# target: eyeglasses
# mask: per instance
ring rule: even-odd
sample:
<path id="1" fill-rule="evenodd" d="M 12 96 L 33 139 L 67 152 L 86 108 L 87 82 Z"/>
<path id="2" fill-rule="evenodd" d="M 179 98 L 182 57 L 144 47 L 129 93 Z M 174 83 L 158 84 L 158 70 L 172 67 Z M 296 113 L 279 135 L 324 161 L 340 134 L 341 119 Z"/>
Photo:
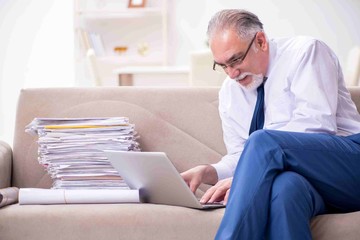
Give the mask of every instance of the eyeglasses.
<path id="1" fill-rule="evenodd" d="M 233 68 L 238 66 L 243 63 L 250 49 L 250 48 L 256 37 L 257 33 L 256 32 L 250 43 L 244 55 L 240 57 L 234 59 L 227 64 L 222 64 L 216 63 L 214 60 L 213 66 L 213 70 L 217 72 L 224 73 L 228 74 L 227 73 L 227 68 L 229 67 Z"/>

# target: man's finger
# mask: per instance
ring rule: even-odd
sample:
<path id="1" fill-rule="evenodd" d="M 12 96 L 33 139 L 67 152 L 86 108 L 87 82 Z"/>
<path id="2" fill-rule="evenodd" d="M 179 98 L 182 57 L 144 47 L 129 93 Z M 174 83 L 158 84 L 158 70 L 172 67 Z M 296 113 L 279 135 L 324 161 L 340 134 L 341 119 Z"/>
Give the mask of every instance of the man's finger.
<path id="1" fill-rule="evenodd" d="M 223 199 L 225 194 L 226 194 L 226 189 L 225 191 L 223 187 L 220 187 L 219 189 L 218 187 L 211 197 L 209 201 L 211 203 L 222 200 Z"/>
<path id="2" fill-rule="evenodd" d="M 224 198 L 224 205 L 226 205 L 227 204 L 230 192 L 230 189 L 228 189 Z"/>
<path id="3" fill-rule="evenodd" d="M 190 181 L 192 182 L 188 183 L 189 186 L 191 191 L 194 193 L 195 193 L 200 184 L 200 182 L 194 181 Z"/>
<path id="4" fill-rule="evenodd" d="M 201 203 L 207 203 L 211 197 L 214 193 L 216 189 L 214 185 L 213 187 L 209 188 L 205 193 L 200 200 Z"/>

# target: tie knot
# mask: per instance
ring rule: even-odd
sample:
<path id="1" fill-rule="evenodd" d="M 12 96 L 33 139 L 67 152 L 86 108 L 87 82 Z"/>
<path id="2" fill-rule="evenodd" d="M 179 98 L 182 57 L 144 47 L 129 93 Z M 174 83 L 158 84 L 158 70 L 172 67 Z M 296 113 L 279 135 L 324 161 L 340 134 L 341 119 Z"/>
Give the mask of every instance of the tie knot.
<path id="1" fill-rule="evenodd" d="M 267 77 L 265 77 L 264 76 L 263 81 L 260 85 L 260 86 L 257 87 L 257 94 L 258 92 L 258 95 L 261 90 L 263 93 L 264 89 L 264 85 L 267 79 Z"/>

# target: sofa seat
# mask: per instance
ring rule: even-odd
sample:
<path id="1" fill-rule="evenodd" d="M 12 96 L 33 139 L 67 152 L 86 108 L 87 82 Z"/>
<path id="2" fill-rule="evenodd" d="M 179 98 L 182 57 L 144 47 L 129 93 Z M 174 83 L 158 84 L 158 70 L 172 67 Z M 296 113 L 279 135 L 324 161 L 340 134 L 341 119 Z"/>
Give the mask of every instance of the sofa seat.
<path id="1" fill-rule="evenodd" d="M 63 205 L 17 205 L 8 206 L 1 209 L 0 226 L 1 239 L 35 239 L 80 239 L 95 240 L 124 239 L 128 240 L 151 239 L 212 239 L 215 233 L 223 214 L 224 209 L 206 210 L 196 210 L 188 208 L 151 204 L 85 204 Z"/>

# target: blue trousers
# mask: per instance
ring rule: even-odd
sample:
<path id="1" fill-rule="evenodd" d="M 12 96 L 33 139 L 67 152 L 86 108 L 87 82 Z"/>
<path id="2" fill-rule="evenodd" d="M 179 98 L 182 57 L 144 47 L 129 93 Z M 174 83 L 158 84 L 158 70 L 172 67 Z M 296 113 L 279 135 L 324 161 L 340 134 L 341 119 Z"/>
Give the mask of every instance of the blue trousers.
<path id="1" fill-rule="evenodd" d="M 360 210 L 360 134 L 344 137 L 325 134 L 301 133 L 267 130 L 258 130 L 251 135 L 246 143 L 235 172 L 225 213 L 216 236 L 218 240 L 232 239 L 253 240 L 262 239 L 291 240 L 302 239 L 300 240 L 311 239 L 310 220 L 314 216 L 335 210 L 341 212 L 348 212 Z"/>

